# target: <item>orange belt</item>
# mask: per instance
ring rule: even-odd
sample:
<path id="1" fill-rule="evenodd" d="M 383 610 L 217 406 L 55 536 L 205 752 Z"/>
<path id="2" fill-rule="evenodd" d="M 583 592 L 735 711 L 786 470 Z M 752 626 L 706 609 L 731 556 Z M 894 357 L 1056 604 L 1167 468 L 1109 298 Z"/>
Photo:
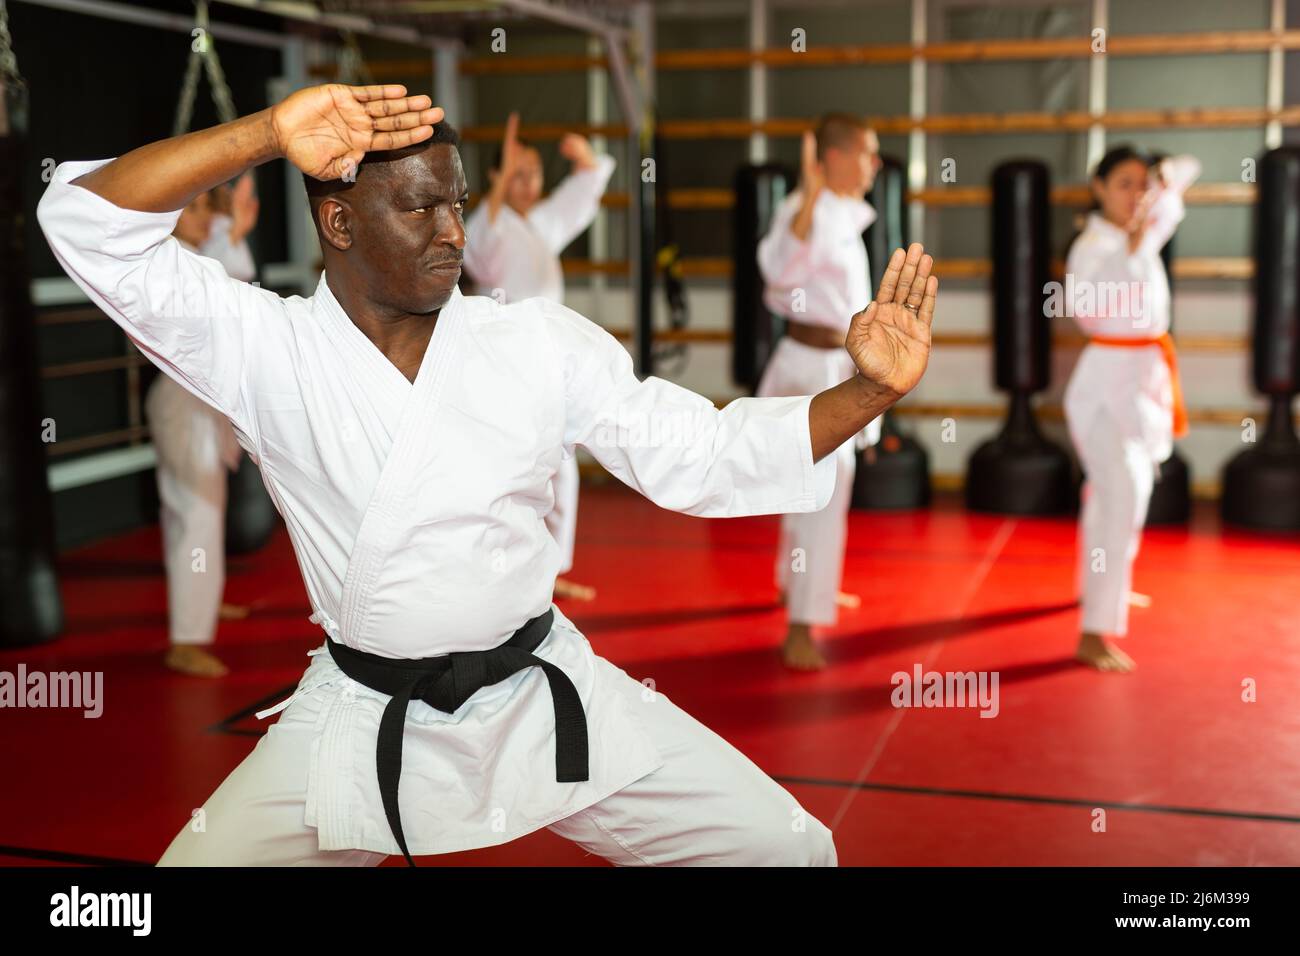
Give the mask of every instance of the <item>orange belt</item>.
<path id="1" fill-rule="evenodd" d="M 1103 346 L 1131 348 L 1155 345 L 1160 348 L 1171 379 L 1173 402 L 1173 433 L 1176 438 L 1184 437 L 1188 432 L 1188 417 L 1181 384 L 1174 340 L 1169 332 L 1158 337 L 1145 339 L 1134 338 L 1092 337 L 1090 343 Z"/>

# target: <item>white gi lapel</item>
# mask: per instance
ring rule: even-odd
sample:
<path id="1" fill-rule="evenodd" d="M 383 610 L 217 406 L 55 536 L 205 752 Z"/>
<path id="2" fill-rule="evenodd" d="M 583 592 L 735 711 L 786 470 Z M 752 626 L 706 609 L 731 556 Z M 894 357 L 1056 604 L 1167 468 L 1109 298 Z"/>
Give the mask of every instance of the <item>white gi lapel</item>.
<path id="1" fill-rule="evenodd" d="M 349 366 L 374 390 L 378 392 L 383 404 L 379 407 L 397 409 L 404 408 L 413 386 L 350 319 L 327 284 L 327 276 L 323 274 L 318 285 L 313 301 L 327 334 Z"/>
<path id="2" fill-rule="evenodd" d="M 458 288 L 454 289 L 448 302 L 442 309 L 415 381 L 410 388 L 394 440 L 354 542 L 343 587 L 340 617 L 340 640 L 347 645 L 372 652 L 362 634 L 371 590 L 388 551 L 394 531 L 418 516 L 412 513 L 409 503 L 419 501 L 417 489 L 411 487 L 411 478 L 435 436 L 439 399 L 463 320 L 463 298 Z"/>

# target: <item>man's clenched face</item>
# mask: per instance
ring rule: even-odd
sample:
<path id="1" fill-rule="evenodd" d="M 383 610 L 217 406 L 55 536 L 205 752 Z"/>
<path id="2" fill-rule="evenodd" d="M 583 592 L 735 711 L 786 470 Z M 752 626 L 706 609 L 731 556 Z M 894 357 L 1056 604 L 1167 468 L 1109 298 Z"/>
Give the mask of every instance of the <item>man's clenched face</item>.
<path id="1" fill-rule="evenodd" d="M 466 236 L 463 219 L 468 189 L 458 150 L 454 145 L 439 144 L 400 151 L 392 159 L 367 156 L 357 173 L 356 182 L 325 198 L 318 207 L 317 222 L 323 241 L 347 254 L 350 273 L 360 282 L 366 299 L 392 312 L 413 314 L 431 314 L 447 303 L 459 279 Z"/>

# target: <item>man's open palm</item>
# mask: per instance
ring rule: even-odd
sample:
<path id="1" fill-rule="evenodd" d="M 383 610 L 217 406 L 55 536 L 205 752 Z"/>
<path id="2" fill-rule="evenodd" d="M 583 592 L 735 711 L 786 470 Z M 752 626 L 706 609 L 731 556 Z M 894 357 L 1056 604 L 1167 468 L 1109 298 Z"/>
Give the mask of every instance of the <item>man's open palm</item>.
<path id="1" fill-rule="evenodd" d="M 432 126 L 443 119 L 444 110 L 432 106 L 428 95 L 406 96 L 406 87 L 399 85 L 348 86 L 341 84 L 327 84 L 295 92 L 275 107 L 272 114 L 272 123 L 280 153 L 303 172 L 322 180 L 341 179 L 353 172 L 368 151 L 397 149 L 423 141 L 432 135 Z"/>
<path id="2" fill-rule="evenodd" d="M 913 243 L 906 253 L 901 248 L 895 251 L 882 278 L 876 299 L 863 311 L 854 316 L 846 340 L 846 345 L 860 373 L 869 381 L 887 388 L 900 395 L 907 393 L 918 383 L 926 368 L 931 347 L 931 329 L 939 280 L 931 274 L 933 260 L 919 243 Z"/>

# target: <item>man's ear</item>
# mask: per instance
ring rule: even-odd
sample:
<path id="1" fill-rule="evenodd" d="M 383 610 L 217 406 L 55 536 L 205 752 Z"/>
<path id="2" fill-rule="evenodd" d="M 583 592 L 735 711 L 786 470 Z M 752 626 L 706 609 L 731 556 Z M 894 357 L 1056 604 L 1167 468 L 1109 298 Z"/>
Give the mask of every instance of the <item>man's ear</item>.
<path id="1" fill-rule="evenodd" d="M 352 211 L 346 202 L 335 197 L 327 197 L 321 201 L 317 209 L 317 225 L 323 239 L 336 249 L 343 251 L 351 247 L 353 240 L 351 229 Z"/>

